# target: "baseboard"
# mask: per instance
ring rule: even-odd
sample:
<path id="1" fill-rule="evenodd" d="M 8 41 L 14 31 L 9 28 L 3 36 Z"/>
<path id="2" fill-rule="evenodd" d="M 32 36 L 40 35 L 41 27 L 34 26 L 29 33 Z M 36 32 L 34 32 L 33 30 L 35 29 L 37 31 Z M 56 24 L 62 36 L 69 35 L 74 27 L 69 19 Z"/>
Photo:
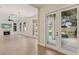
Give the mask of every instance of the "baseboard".
<path id="1" fill-rule="evenodd" d="M 39 42 L 38 45 L 45 47 L 45 44 Z"/>

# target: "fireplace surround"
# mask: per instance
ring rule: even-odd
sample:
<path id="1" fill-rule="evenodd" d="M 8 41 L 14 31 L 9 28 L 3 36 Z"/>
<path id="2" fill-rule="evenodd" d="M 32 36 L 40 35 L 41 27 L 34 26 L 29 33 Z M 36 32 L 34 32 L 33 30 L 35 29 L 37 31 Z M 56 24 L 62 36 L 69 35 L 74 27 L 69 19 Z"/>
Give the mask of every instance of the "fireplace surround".
<path id="1" fill-rule="evenodd" d="M 10 31 L 5 31 L 4 30 L 3 35 L 10 35 Z"/>

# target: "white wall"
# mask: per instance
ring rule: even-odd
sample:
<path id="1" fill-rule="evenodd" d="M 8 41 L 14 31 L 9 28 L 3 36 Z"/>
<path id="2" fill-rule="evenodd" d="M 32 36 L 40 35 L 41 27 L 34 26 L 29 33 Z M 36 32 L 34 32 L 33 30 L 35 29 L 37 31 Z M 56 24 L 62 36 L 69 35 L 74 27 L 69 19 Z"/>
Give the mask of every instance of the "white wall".
<path id="1" fill-rule="evenodd" d="M 50 4 L 48 5 L 43 6 L 45 7 L 40 8 L 39 13 L 40 14 L 39 18 L 40 22 L 39 20 L 40 26 L 40 37 L 39 44 L 45 46 L 45 39 L 46 41 L 45 36 L 45 23 L 46 17 L 45 19 L 46 14 L 54 11 L 63 7 L 67 6 L 69 5 L 63 4 Z"/>

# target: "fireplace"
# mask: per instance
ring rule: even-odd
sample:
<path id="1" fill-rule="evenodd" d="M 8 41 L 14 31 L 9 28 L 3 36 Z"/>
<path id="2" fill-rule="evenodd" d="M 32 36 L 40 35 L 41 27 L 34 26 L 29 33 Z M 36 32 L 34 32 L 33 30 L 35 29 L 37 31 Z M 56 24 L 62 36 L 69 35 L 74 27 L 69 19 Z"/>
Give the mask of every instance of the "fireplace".
<path id="1" fill-rule="evenodd" d="M 3 34 L 6 35 L 10 35 L 10 31 L 4 31 Z"/>

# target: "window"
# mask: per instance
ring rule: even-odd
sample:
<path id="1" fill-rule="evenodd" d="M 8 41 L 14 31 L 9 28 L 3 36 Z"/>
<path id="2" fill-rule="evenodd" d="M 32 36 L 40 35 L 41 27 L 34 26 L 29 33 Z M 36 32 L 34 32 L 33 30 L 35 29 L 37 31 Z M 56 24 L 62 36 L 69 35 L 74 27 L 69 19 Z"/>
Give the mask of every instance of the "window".
<path id="1" fill-rule="evenodd" d="M 26 22 L 24 22 L 23 25 L 23 32 L 26 31 Z"/>
<path id="2" fill-rule="evenodd" d="M 61 13 L 61 37 L 62 41 L 61 42 L 61 46 L 66 49 L 72 51 L 77 51 L 77 9 L 70 9 L 72 10 L 68 10 Z"/>
<path id="3" fill-rule="evenodd" d="M 15 23 L 13 23 L 13 30 L 16 31 L 17 31 L 17 24 Z"/>
<path id="4" fill-rule="evenodd" d="M 32 22 L 33 24 L 33 35 L 37 36 L 38 34 L 38 27 L 37 20 L 33 20 Z"/>
<path id="5" fill-rule="evenodd" d="M 22 23 L 20 23 L 20 31 L 22 31 Z"/>

